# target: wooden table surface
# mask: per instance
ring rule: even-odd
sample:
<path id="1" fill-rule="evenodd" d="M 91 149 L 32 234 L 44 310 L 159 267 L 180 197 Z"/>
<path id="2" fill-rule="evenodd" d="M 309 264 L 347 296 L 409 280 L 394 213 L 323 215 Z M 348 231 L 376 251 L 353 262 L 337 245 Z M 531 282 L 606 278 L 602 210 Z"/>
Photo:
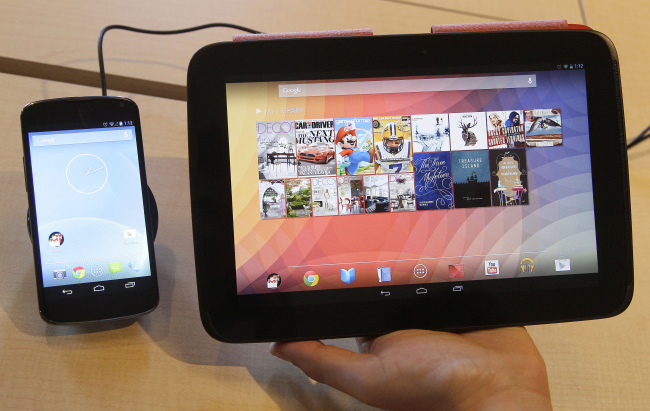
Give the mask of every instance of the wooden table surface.
<path id="1" fill-rule="evenodd" d="M 82 326 L 54 326 L 43 323 L 38 314 L 32 253 L 25 222 L 27 202 L 23 179 L 19 116 L 23 104 L 46 98 L 100 94 L 97 88 L 0 73 L 0 384 L 0 409 L 282 409 L 372 409 L 346 395 L 308 379 L 298 369 L 269 355 L 267 344 L 229 345 L 212 340 L 204 331 L 199 319 L 193 256 L 188 179 L 186 104 L 182 101 L 115 91 L 135 100 L 141 109 L 148 178 L 158 203 L 161 221 L 155 248 L 160 279 L 161 303 L 153 313 L 131 321 Z M 367 0 L 322 2 L 291 0 L 194 1 L 152 1 L 56 2 L 40 0 L 33 2 L 0 2 L 0 57 L 97 72 L 96 41 L 100 28 L 115 23 L 154 29 L 172 29 L 218 21 L 240 24 L 267 32 L 373 27 L 376 34 L 427 32 L 432 23 L 444 23 L 565 18 L 574 23 L 583 23 L 579 2 L 558 0 L 516 1 Z M 644 143 L 629 152 L 633 220 L 636 282 L 633 302 L 626 312 L 612 319 L 528 327 L 546 362 L 555 409 L 615 410 L 650 410 L 650 283 L 644 271 L 649 264 L 650 218 L 644 213 L 650 206 L 650 143 Z M 628 139 L 650 124 L 650 83 L 647 79 L 650 48 L 647 32 L 650 4 L 640 0 L 616 3 L 604 0 L 584 0 L 588 25 L 608 35 L 617 47 L 620 59 Z M 154 36 L 114 31 L 107 35 L 104 49 L 108 73 L 184 86 L 187 65 L 193 53 L 205 44 L 229 39 L 235 30 L 213 29 L 180 36 Z M 354 340 L 334 340 L 333 344 L 354 349 Z"/>

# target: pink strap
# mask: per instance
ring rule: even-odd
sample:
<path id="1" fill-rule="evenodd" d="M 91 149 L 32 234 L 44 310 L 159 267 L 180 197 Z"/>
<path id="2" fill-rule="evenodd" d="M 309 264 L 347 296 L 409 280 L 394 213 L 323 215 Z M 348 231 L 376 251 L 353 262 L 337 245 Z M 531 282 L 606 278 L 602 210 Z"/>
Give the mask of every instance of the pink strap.
<path id="1" fill-rule="evenodd" d="M 535 21 L 511 21 L 497 22 L 475 23 L 450 24 L 438 25 L 431 25 L 431 33 L 456 32 L 489 31 L 518 30 L 530 30 L 553 29 L 568 29 L 568 25 L 566 20 L 537 20 Z"/>
<path id="2" fill-rule="evenodd" d="M 233 41 L 259 40 L 264 39 L 276 39 L 299 38 L 327 37 L 346 36 L 354 36 L 373 35 L 373 31 L 370 27 L 366 29 L 357 29 L 341 30 L 321 31 L 299 32 L 275 33 L 244 34 L 233 35 Z"/>
<path id="3" fill-rule="evenodd" d="M 568 24 L 567 20 L 560 20 L 509 21 L 501 22 L 474 23 L 431 25 L 431 33 L 469 32 L 477 31 L 531 30 L 554 29 L 585 29 L 592 30 L 588 26 L 577 24 Z M 306 38 L 323 37 L 350 36 L 356 36 L 373 35 L 373 31 L 370 27 L 365 29 L 358 29 L 300 32 L 272 33 L 248 34 L 241 34 L 233 35 L 233 41 L 259 40 L 266 39 Z"/>

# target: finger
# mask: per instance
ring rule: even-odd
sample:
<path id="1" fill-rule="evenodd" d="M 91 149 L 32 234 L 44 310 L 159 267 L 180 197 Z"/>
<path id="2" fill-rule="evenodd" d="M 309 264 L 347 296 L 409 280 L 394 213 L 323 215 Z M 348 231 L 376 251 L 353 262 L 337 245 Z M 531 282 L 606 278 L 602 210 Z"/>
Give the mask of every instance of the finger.
<path id="1" fill-rule="evenodd" d="M 369 371 L 368 355 L 356 353 L 349 350 L 330 345 L 326 345 L 319 341 L 300 341 L 302 342 L 273 343 L 270 349 L 272 355 L 290 362 L 298 367 L 309 377 L 317 381 L 354 396 L 361 390 L 362 376 Z"/>

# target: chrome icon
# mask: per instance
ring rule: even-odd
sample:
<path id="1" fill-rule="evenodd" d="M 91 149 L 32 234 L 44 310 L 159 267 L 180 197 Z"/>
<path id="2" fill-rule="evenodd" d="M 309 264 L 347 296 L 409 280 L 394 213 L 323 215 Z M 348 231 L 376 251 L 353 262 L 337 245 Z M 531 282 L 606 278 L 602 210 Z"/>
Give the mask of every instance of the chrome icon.
<path id="1" fill-rule="evenodd" d="M 83 267 L 79 266 L 73 269 L 73 276 L 78 279 L 83 278 L 85 275 L 85 270 Z"/>
<path id="2" fill-rule="evenodd" d="M 304 282 L 307 286 L 313 287 L 313 286 L 317 285 L 317 284 L 319 280 L 319 276 L 313 271 L 309 271 L 305 273 L 303 278 Z"/>

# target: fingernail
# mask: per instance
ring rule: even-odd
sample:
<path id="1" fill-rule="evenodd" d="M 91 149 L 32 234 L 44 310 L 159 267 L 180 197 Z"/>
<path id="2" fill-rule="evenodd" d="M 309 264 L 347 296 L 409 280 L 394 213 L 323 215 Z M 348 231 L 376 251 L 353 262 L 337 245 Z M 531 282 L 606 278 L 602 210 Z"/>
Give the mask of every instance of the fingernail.
<path id="1" fill-rule="evenodd" d="M 288 357 L 284 354 L 280 348 L 281 343 L 273 342 L 272 344 L 271 342 L 269 349 L 270 349 L 270 353 L 274 356 L 285 361 L 289 361 Z"/>

